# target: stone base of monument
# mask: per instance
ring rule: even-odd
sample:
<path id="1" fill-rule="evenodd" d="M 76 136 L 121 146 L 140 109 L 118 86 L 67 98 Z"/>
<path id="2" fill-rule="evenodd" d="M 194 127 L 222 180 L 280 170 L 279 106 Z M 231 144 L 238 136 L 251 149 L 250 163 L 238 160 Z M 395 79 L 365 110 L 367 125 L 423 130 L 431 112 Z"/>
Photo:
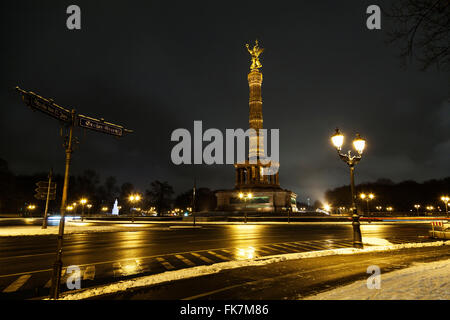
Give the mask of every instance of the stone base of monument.
<path id="1" fill-rule="evenodd" d="M 291 191 L 278 188 L 260 188 L 262 189 L 255 188 L 253 189 L 246 189 L 245 192 L 253 194 L 252 195 L 251 199 L 245 199 L 239 198 L 239 193 L 242 192 L 241 189 L 227 190 L 220 190 L 215 192 L 217 200 L 217 211 L 236 212 L 251 212 L 260 213 L 267 212 L 278 213 L 291 211 L 292 212 L 297 212 L 296 201 L 296 194 Z"/>

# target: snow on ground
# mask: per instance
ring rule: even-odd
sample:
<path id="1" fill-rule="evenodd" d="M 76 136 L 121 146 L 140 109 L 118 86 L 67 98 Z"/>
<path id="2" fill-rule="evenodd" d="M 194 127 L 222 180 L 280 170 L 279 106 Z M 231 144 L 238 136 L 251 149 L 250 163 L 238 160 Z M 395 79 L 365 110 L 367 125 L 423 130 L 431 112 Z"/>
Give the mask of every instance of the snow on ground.
<path id="1" fill-rule="evenodd" d="M 323 293 L 305 298 L 305 300 L 450 300 L 450 259 L 446 260 L 427 263 L 416 263 L 409 267 L 404 269 L 391 272 L 385 274 L 381 273 L 381 281 L 379 289 L 368 289 L 367 280 L 362 280 L 346 286 L 339 287 Z"/>
<path id="2" fill-rule="evenodd" d="M 116 226 L 107 225 L 101 226 L 92 226 L 85 222 L 65 221 L 64 234 L 87 233 L 104 232 L 133 231 L 140 230 L 144 225 L 136 223 L 123 224 Z M 0 227 L 0 237 L 17 236 L 26 236 L 49 235 L 54 235 L 58 234 L 59 230 L 59 226 L 47 226 L 47 229 L 44 229 L 40 226 L 10 226 L 6 227 Z"/>
<path id="3" fill-rule="evenodd" d="M 367 247 L 363 249 L 349 248 L 316 251 L 268 256 L 259 258 L 244 260 L 231 261 L 196 267 L 166 272 L 158 274 L 136 278 L 107 285 L 84 289 L 79 290 L 63 294 L 59 299 L 68 300 L 73 300 L 84 299 L 95 296 L 114 293 L 124 291 L 128 289 L 148 286 L 158 284 L 164 282 L 178 280 L 217 273 L 223 270 L 232 269 L 241 267 L 260 266 L 283 261 L 298 259 L 328 256 L 331 255 L 339 255 L 358 254 L 372 252 L 378 252 L 408 248 L 428 247 L 435 246 L 450 245 L 450 241 L 435 241 L 437 242 L 417 243 L 411 243 L 383 246 L 377 246 Z"/>

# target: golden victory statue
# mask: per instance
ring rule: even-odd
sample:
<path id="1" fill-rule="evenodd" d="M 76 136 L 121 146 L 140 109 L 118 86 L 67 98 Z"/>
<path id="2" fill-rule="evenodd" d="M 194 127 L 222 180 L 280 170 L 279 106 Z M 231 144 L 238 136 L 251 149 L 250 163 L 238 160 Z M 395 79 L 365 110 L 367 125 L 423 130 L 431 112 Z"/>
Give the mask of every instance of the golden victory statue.
<path id="1" fill-rule="evenodd" d="M 250 54 L 252 57 L 252 63 L 250 69 L 253 70 L 257 70 L 257 69 L 262 67 L 262 65 L 259 60 L 259 56 L 264 50 L 264 49 L 259 47 L 258 42 L 258 40 L 255 41 L 255 45 L 252 50 L 249 48 L 249 44 L 246 44 L 247 49 Z"/>

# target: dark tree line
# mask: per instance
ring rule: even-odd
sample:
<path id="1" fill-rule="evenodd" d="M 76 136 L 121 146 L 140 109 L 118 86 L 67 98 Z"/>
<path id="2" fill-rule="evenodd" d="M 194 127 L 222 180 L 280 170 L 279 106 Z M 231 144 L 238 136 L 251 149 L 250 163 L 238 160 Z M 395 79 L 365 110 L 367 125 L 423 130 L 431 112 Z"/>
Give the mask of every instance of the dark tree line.
<path id="1" fill-rule="evenodd" d="M 415 210 L 413 206 L 420 203 L 422 211 L 427 205 L 431 205 L 436 208 L 439 206 L 444 212 L 445 204 L 440 200 L 441 196 L 450 194 L 450 177 L 437 180 L 431 180 L 420 183 L 413 181 L 404 181 L 399 183 L 395 183 L 388 179 L 380 179 L 375 182 L 356 185 L 357 205 L 362 212 L 366 212 L 366 201 L 359 199 L 359 193 L 373 193 L 376 197 L 368 203 L 373 211 L 376 205 L 381 207 L 392 206 L 397 211 L 402 211 L 407 212 L 411 210 Z M 325 192 L 325 198 L 334 208 L 342 206 L 349 208 L 351 203 L 350 186 L 346 185 Z"/>
<path id="2" fill-rule="evenodd" d="M 77 202 L 83 197 L 93 206 L 89 209 L 85 207 L 85 213 L 103 213 L 102 208 L 107 206 L 107 212 L 111 212 L 116 198 L 121 207 L 120 214 L 129 214 L 132 206 L 139 207 L 146 212 L 151 207 L 155 207 L 158 215 L 164 215 L 174 207 L 185 210 L 192 205 L 192 190 L 185 192 L 174 198 L 174 189 L 168 182 L 156 180 L 150 183 L 149 188 L 143 193 L 131 183 L 127 182 L 119 185 L 116 178 L 112 176 L 106 177 L 103 182 L 101 177 L 96 171 L 89 169 L 78 175 L 70 175 L 67 205 Z M 38 206 L 33 214 L 37 216 L 42 215 L 45 205 L 45 201 L 34 198 L 37 181 L 48 181 L 48 173 L 44 172 L 28 175 L 16 175 L 10 170 L 7 162 L 0 158 L 0 213 L 26 213 L 28 204 L 34 204 Z M 215 209 L 215 197 L 213 192 L 206 188 L 198 188 L 196 198 L 196 211 L 211 211 Z M 58 213 L 60 208 L 62 191 L 64 179 L 63 175 L 54 174 L 52 180 L 57 183 L 56 200 L 49 202 L 49 212 Z M 139 193 L 143 199 L 137 204 L 133 205 L 128 201 L 130 194 Z M 77 214 L 81 213 L 78 205 Z"/>

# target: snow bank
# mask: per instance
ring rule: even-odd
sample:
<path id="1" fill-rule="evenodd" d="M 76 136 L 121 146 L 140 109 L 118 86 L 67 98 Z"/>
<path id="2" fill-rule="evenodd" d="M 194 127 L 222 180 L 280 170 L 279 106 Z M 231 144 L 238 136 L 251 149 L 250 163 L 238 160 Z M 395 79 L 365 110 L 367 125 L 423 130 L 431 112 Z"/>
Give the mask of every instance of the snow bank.
<path id="1" fill-rule="evenodd" d="M 196 267 L 166 272 L 154 275 L 146 276 L 102 286 L 84 289 L 73 292 L 66 293 L 59 298 L 63 300 L 73 300 L 84 299 L 95 296 L 120 292 L 128 289 L 148 286 L 170 281 L 190 278 L 217 273 L 223 270 L 232 269 L 241 267 L 260 266 L 283 261 L 298 259 L 337 255 L 358 254 L 372 252 L 378 252 L 408 248 L 413 248 L 450 245 L 450 241 L 436 241 L 438 242 L 418 243 L 410 243 L 386 246 L 380 246 L 368 247 L 363 249 L 349 248 L 336 249 L 277 255 L 263 257 L 245 260 L 231 261 Z"/>
<path id="2" fill-rule="evenodd" d="M 131 231 L 140 230 L 139 228 L 143 226 L 139 224 L 125 224 L 117 226 L 103 225 L 105 226 L 89 226 L 88 223 L 80 222 L 68 221 L 65 223 L 64 234 L 87 233 L 104 232 Z M 17 236 L 26 236 L 49 235 L 57 235 L 59 231 L 59 226 L 47 226 L 47 229 L 42 229 L 41 226 L 11 226 L 7 227 L 0 227 L 0 237 Z"/>
<path id="3" fill-rule="evenodd" d="M 417 263 L 410 267 L 404 269 L 391 272 L 385 274 L 381 273 L 381 284 L 380 289 L 367 289 L 367 280 L 363 280 L 316 295 L 305 298 L 305 300 L 450 300 L 450 259 L 428 263 Z"/>

